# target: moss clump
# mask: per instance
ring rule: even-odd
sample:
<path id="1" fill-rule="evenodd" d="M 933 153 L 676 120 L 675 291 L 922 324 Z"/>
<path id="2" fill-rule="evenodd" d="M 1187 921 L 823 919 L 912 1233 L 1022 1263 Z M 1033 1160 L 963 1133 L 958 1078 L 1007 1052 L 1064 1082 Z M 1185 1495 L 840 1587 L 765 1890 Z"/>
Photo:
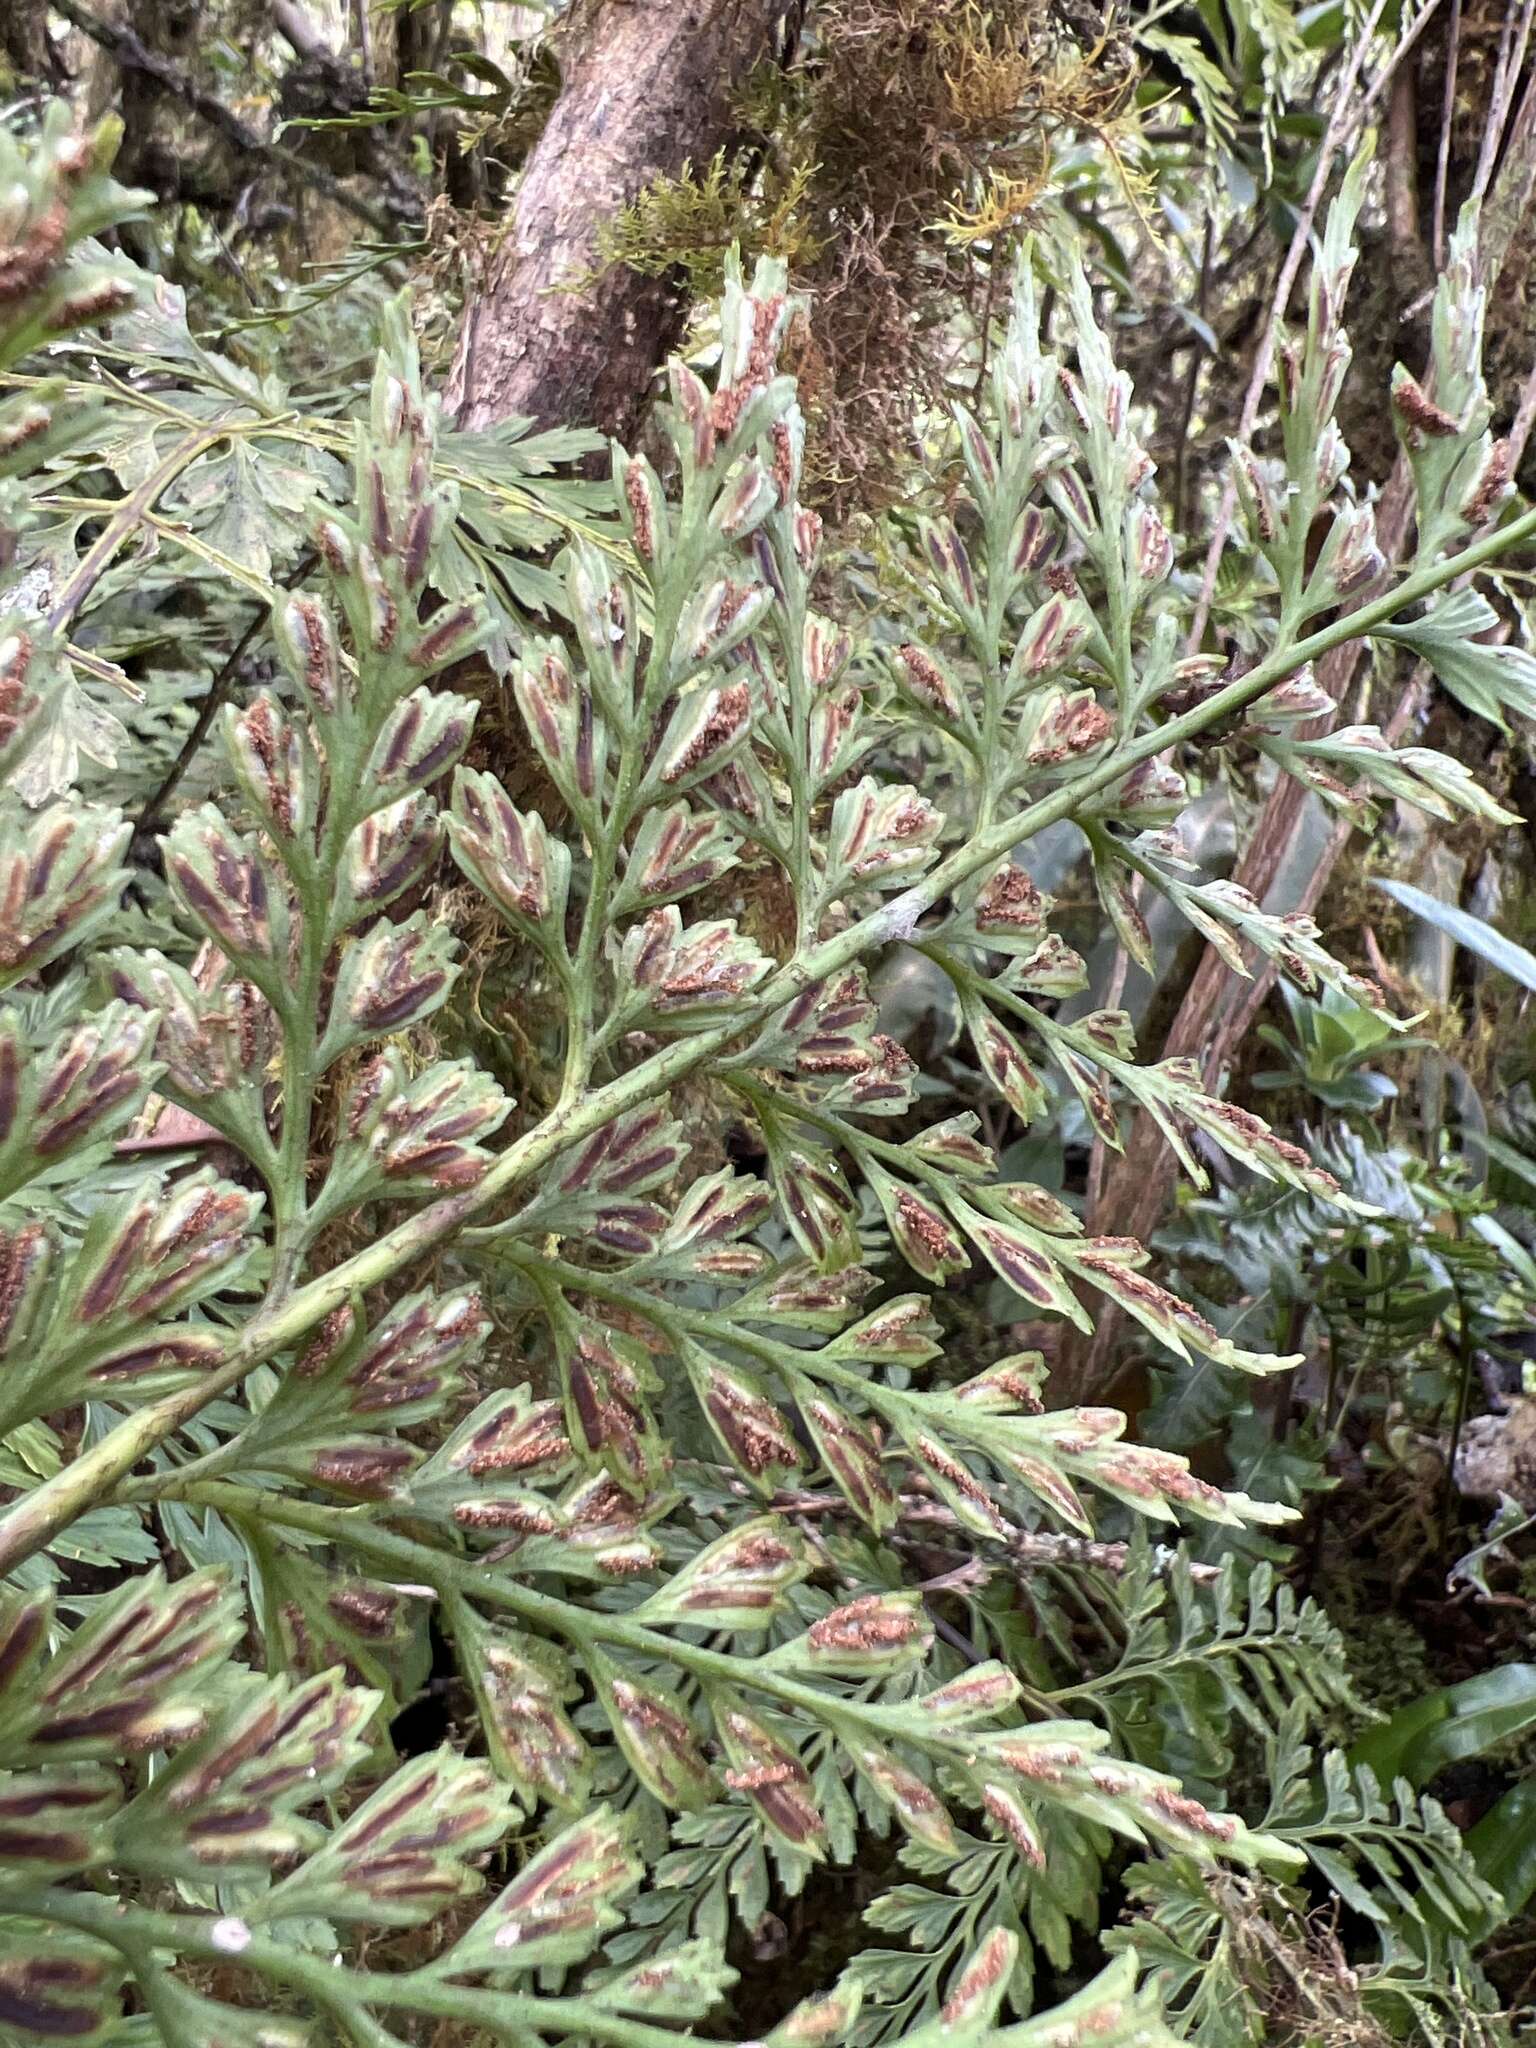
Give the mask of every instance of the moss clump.
<path id="1" fill-rule="evenodd" d="M 1030 0 L 827 0 L 798 63 L 788 70 L 765 66 L 750 81 L 739 110 L 746 147 L 649 185 L 604 233 L 602 257 L 651 274 L 682 272 L 698 297 L 717 290 L 728 248 L 783 257 L 809 312 L 790 339 L 812 433 L 811 493 L 837 511 L 881 505 L 899 492 L 914 419 L 977 368 L 972 359 L 1019 234 L 1038 224 L 1058 142 L 1089 131 L 1108 143 L 1121 170 L 1133 141 L 1135 62 L 1127 33 L 1095 12 Z M 956 307 L 973 312 L 974 348 L 954 321 Z"/>

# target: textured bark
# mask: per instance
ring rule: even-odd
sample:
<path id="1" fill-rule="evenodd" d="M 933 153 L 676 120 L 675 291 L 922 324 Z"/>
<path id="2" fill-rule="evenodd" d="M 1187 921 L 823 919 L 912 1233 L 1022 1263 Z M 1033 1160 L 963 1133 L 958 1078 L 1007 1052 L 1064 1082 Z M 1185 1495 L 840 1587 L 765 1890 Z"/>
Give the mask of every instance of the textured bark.
<path id="1" fill-rule="evenodd" d="M 615 268 L 591 284 L 599 228 L 658 175 L 677 175 L 687 160 L 701 168 L 732 137 L 736 91 L 756 63 L 769 55 L 786 0 L 582 0 L 561 44 L 562 90 L 525 167 L 509 223 L 481 286 L 466 306 L 449 387 L 449 402 L 464 427 L 482 428 L 518 414 L 542 423 L 589 424 L 625 438 L 637 419 L 653 370 L 679 331 L 683 310 L 673 282 Z"/>

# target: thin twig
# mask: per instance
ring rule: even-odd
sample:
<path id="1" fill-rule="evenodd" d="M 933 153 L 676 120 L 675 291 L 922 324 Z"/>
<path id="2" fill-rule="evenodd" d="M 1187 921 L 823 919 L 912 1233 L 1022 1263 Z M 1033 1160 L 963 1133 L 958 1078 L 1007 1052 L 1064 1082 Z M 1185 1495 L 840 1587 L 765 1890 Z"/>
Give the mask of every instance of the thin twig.
<path id="1" fill-rule="evenodd" d="M 359 53 L 363 83 L 371 90 L 374 83 L 374 59 L 369 18 L 369 0 L 355 0 L 355 8 L 359 46 Z"/>
<path id="2" fill-rule="evenodd" d="M 1440 1499 L 1440 1543 L 1443 1551 L 1448 1541 L 1457 1497 L 1455 1475 L 1466 1419 L 1475 1364 L 1475 1340 L 1460 1276 L 1463 1269 L 1458 1261 L 1452 1261 L 1448 1269 L 1456 1307 L 1458 1333 L 1456 1351 L 1458 1372 L 1450 1435 L 1446 1452 Z M 1461 1217 L 1452 1210 L 1452 1226 L 1457 1238 L 1461 1236 Z"/>
<path id="3" fill-rule="evenodd" d="M 1433 261 L 1437 271 L 1443 266 L 1445 257 L 1445 222 L 1450 148 L 1459 66 L 1462 12 L 1462 0 L 1452 0 L 1444 70 L 1444 85 L 1433 204 L 1432 245 Z"/>
<path id="4" fill-rule="evenodd" d="M 1198 394 L 1205 344 L 1198 333 L 1191 331 L 1192 350 L 1176 443 L 1173 489 L 1176 530 L 1182 533 L 1188 525 L 1190 508 L 1188 504 L 1189 444 Z M 1204 225 L 1197 303 L 1201 323 L 1207 323 L 1209 314 L 1209 294 L 1214 251 L 1214 212 L 1208 209 Z"/>
<path id="5" fill-rule="evenodd" d="M 1404 274 L 1410 277 L 1423 271 L 1425 254 L 1419 228 L 1420 211 L 1417 172 L 1417 102 L 1413 71 L 1401 68 L 1394 81 L 1389 100 L 1386 149 L 1384 160 L 1385 205 L 1389 244 L 1394 259 L 1405 265 Z"/>
<path id="6" fill-rule="evenodd" d="M 135 823 L 134 839 L 153 834 L 163 821 L 164 806 L 181 781 L 211 727 L 214 718 L 226 699 L 245 655 L 270 614 L 270 608 L 261 605 L 255 612 L 206 691 L 195 721 L 165 778 L 141 808 Z M 284 590 L 296 586 L 315 564 L 316 556 L 312 549 L 306 549 L 292 571 L 278 583 Z"/>

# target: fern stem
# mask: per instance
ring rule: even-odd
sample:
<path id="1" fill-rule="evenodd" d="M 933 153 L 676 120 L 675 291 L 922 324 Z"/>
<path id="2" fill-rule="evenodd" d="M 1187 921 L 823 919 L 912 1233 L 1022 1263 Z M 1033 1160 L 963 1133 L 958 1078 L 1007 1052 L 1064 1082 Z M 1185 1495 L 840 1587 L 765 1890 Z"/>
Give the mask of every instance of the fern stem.
<path id="1" fill-rule="evenodd" d="M 614 2048 L 677 2048 L 677 2032 L 618 2015 L 590 1999 L 478 1988 L 450 1982 L 427 1968 L 395 1974 L 352 1967 L 340 1972 L 325 1961 L 247 1928 L 248 1938 L 238 1952 L 239 1965 L 276 1984 L 290 1985 L 345 2022 L 374 2006 L 483 2027 L 505 2041 L 529 2034 L 584 2040 Z M 141 1979 L 161 1970 L 151 1952 L 159 1950 L 229 1969 L 232 1955 L 214 1936 L 219 1923 L 213 1915 L 159 1911 L 63 1888 L 5 1894 L 6 1910 L 71 1926 L 108 1944 L 124 1955 Z"/>
<path id="2" fill-rule="evenodd" d="M 820 1724 L 843 1722 L 867 1738 L 916 1740 L 902 1713 L 869 1701 L 836 1695 L 792 1677 L 759 1656 L 745 1671 L 741 1657 L 693 1643 L 621 1615 L 564 1601 L 471 1558 L 463 1558 L 381 1528 L 352 1509 L 296 1500 L 232 1482 L 218 1480 L 194 1483 L 175 1495 L 243 1522 L 273 1522 L 332 1542 L 396 1575 L 499 1608 L 584 1648 L 600 1644 L 673 1665 L 706 1683 L 714 1681 L 734 1690 L 744 1683 Z M 941 1755 L 955 1748 L 954 1740 L 936 1730 L 925 1744 Z"/>

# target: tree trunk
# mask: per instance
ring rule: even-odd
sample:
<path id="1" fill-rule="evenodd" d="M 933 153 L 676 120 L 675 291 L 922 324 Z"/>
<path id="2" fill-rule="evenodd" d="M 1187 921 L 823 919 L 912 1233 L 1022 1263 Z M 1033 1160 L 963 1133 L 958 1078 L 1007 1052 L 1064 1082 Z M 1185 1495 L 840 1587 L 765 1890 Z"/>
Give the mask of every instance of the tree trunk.
<path id="1" fill-rule="evenodd" d="M 462 426 L 477 430 L 519 414 L 545 424 L 584 424 L 626 437 L 638 418 L 653 369 L 677 336 L 685 310 L 673 281 L 615 268 L 593 283 L 599 228 L 659 175 L 677 175 L 689 160 L 700 169 L 733 137 L 735 93 L 755 65 L 769 55 L 786 0 L 580 0 L 560 48 L 563 88 L 524 169 L 508 226 L 480 288 L 465 306 L 449 388 L 449 402 Z"/>

